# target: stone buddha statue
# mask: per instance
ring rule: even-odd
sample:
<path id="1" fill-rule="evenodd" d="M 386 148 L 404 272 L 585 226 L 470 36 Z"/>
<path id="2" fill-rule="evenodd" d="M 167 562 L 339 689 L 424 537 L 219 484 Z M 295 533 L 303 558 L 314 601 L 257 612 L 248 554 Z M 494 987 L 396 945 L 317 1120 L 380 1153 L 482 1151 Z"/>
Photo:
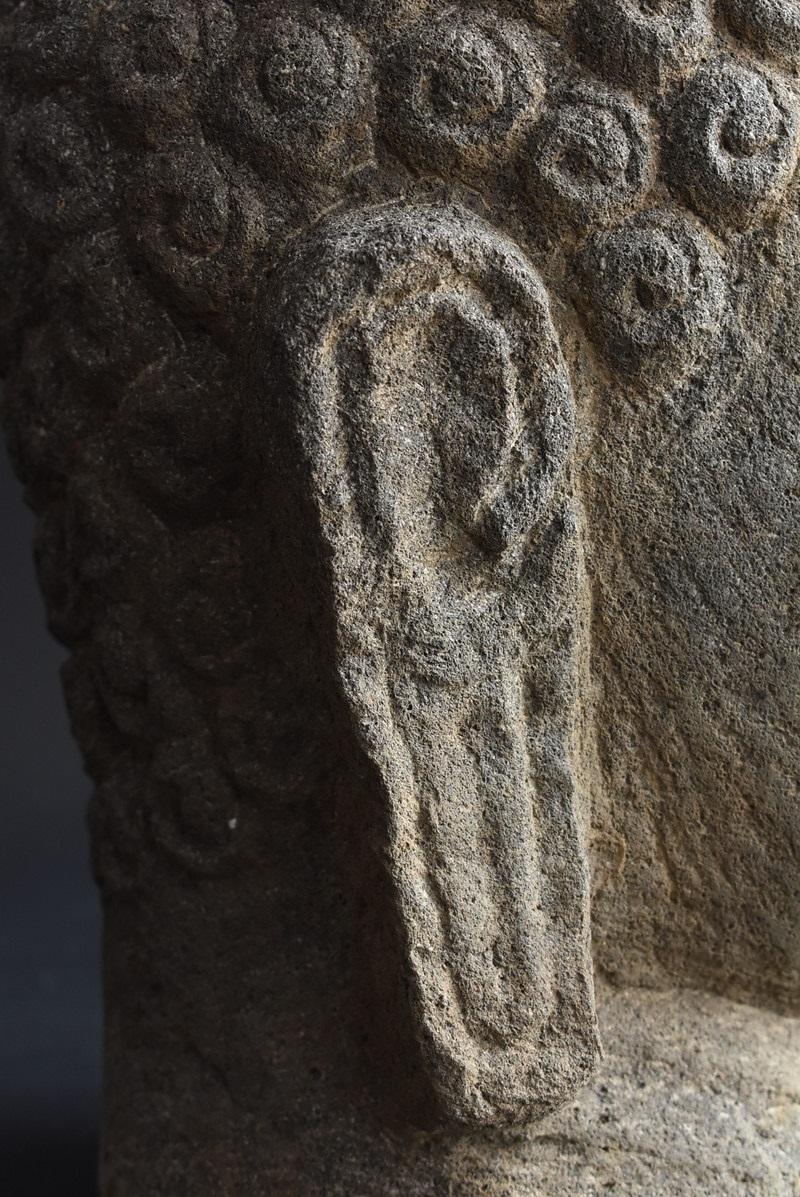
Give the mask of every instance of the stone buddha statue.
<path id="1" fill-rule="evenodd" d="M 797 1195 L 800 1172 L 800 945 L 798 442 L 800 427 L 800 17 L 794 0 L 190 0 L 8 0 L 0 18 L 4 278 L 0 307 L 5 425 L 13 460 L 38 521 L 36 558 L 52 631 L 69 649 L 65 695 L 91 780 L 92 857 L 105 908 L 106 1065 L 101 1190 L 105 1197 L 461 1197 Z"/>

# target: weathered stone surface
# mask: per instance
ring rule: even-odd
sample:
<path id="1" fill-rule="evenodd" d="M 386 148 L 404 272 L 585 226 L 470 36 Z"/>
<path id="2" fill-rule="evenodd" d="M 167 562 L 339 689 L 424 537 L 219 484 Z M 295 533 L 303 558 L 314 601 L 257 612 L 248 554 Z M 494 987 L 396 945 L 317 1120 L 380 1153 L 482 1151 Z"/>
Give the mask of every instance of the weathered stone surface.
<path id="1" fill-rule="evenodd" d="M 788 90 L 783 80 L 723 57 L 699 71 L 689 83 L 673 111 L 668 136 L 668 151 L 674 186 L 696 211 L 723 235 L 728 229 L 746 227 L 765 217 L 780 202 L 796 170 L 798 151 L 798 120 L 796 95 Z"/>
<path id="2" fill-rule="evenodd" d="M 712 41 L 713 25 L 710 7 L 704 0 L 577 0 L 574 11 L 574 31 L 581 56 L 600 75 L 617 85 L 646 97 L 663 92 L 689 75 L 708 52 Z"/>
<path id="3" fill-rule="evenodd" d="M 639 206 L 653 183 L 654 162 L 649 125 L 645 113 L 625 95 L 611 93 L 593 82 L 567 86 L 554 96 L 554 101 L 537 126 L 526 153 L 525 165 L 529 173 L 528 190 L 531 205 L 558 228 L 571 228 L 580 235 L 612 223 Z"/>
<path id="4" fill-rule="evenodd" d="M 800 407 L 797 16 L 781 0 L 505 0 L 456 6 L 437 0 L 102 0 L 9 0 L 0 14 L 2 188 L 0 343 L 8 447 L 38 521 L 36 557 L 52 630 L 70 649 L 64 690 L 95 789 L 90 811 L 94 863 L 106 907 L 107 1069 L 104 1194 L 443 1195 L 796 1193 L 800 983 L 797 441 Z"/>
<path id="5" fill-rule="evenodd" d="M 712 344 L 723 317 L 727 296 L 727 282 L 724 265 L 711 240 L 695 222 L 670 210 L 653 210 L 611 231 L 594 235 L 578 263 L 576 295 L 598 350 L 606 357 L 610 370 L 648 386 L 674 389 L 690 373 Z"/>
<path id="6" fill-rule="evenodd" d="M 577 547 L 577 520 L 566 471 L 573 440 L 572 395 L 544 287 L 516 247 L 462 208 L 406 207 L 362 211 L 319 226 L 280 275 L 279 294 L 262 297 L 278 339 L 259 362 L 255 388 L 268 441 L 276 407 L 289 406 L 282 429 L 296 420 L 306 475 L 300 485 L 313 494 L 329 564 L 341 684 L 362 743 L 379 776 L 389 821 L 388 856 L 416 1019 L 445 1107 L 456 1118 L 480 1124 L 527 1119 L 557 1104 L 590 1074 L 596 1051 L 588 931 L 588 877 L 570 743 L 580 682 L 573 662 L 581 634 L 578 608 L 583 586 Z M 272 453 L 287 453 L 282 435 Z"/>
<path id="7" fill-rule="evenodd" d="M 800 14 L 790 0 L 723 0 L 721 8 L 732 32 L 766 57 L 773 58 L 787 67 L 796 68 L 800 59 Z"/>
<path id="8" fill-rule="evenodd" d="M 522 137 L 535 124 L 544 90 L 543 63 L 532 27 L 522 21 L 500 21 L 495 13 L 466 13 L 462 18 L 451 12 L 431 16 L 421 24 L 412 26 L 408 35 L 393 46 L 384 63 L 383 116 L 394 143 L 412 159 L 444 174 L 462 174 L 468 181 L 501 169 L 519 149 Z"/>

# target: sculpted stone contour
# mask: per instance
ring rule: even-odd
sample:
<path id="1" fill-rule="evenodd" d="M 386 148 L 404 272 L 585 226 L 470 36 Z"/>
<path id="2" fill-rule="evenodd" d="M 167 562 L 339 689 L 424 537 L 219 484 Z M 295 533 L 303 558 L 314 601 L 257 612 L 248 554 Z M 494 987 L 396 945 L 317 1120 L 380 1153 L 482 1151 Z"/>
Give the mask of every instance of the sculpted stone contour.
<path id="1" fill-rule="evenodd" d="M 243 20 L 216 89 L 213 123 L 219 123 L 225 141 L 241 145 L 242 153 L 267 177 L 277 168 L 326 194 L 371 153 L 371 129 L 369 119 L 369 58 L 362 46 L 344 24 L 317 11 L 276 14 L 273 4 L 260 4 Z"/>
<path id="2" fill-rule="evenodd" d="M 563 89 L 538 125 L 527 148 L 525 164 L 531 201 L 542 210 L 544 217 L 563 227 L 571 227 L 583 234 L 594 226 L 605 227 L 639 204 L 653 181 L 654 163 L 648 123 L 644 113 L 626 97 L 584 84 Z"/>
<path id="3" fill-rule="evenodd" d="M 367 212 L 323 226 L 282 278 L 282 297 L 268 299 L 289 370 L 264 397 L 266 410 L 287 401 L 295 412 L 322 535 L 328 546 L 341 684 L 363 746 L 377 767 L 388 808 L 389 862 L 420 1033 L 448 1113 L 477 1125 L 522 1120 L 556 1105 L 590 1073 L 596 1050 L 587 929 L 587 881 L 578 795 L 570 761 L 569 728 L 577 681 L 570 673 L 580 588 L 575 518 L 563 483 L 572 440 L 572 404 L 568 380 L 542 284 L 515 247 L 463 210 L 399 208 Z M 564 674 L 556 687 L 545 681 L 556 657 Z M 262 366 L 267 380 L 273 369 L 271 353 Z"/>
<path id="4" fill-rule="evenodd" d="M 791 0 L 723 0 L 722 10 L 734 32 L 766 57 L 795 68 L 800 60 L 800 13 Z"/>
<path id="5" fill-rule="evenodd" d="M 106 1066 L 101 1188 L 104 1197 L 265 1194 L 281 1197 L 538 1197 L 611 1191 L 631 1197 L 793 1197 L 800 1168 L 798 859 L 797 449 L 800 376 L 797 17 L 782 0 L 499 0 L 455 5 L 434 0 L 12 0 L 0 14 L 2 414 L 12 459 L 36 516 L 35 557 L 51 630 L 65 644 L 64 693 L 91 779 L 92 862 L 105 902 Z"/>
<path id="6" fill-rule="evenodd" d="M 686 88 L 676 107 L 669 132 L 668 151 L 676 190 L 717 230 L 751 225 L 779 202 L 796 170 L 798 153 L 798 119 L 797 98 L 781 81 L 727 59 L 720 59 L 699 71 Z"/>
<path id="7" fill-rule="evenodd" d="M 532 30 L 521 22 L 499 22 L 493 13 L 456 15 L 451 12 L 413 27 L 398 46 L 392 48 L 384 68 L 388 84 L 383 99 L 388 136 L 414 157 L 422 153 L 429 167 L 443 171 L 465 171 L 474 176 L 503 165 L 536 120 L 544 90 L 543 65 Z"/>
<path id="8" fill-rule="evenodd" d="M 35 235 L 56 245 L 63 237 L 87 228 L 109 204 L 112 187 L 108 166 L 108 141 L 83 104 L 73 98 L 48 96 L 38 102 L 24 106 L 12 117 L 4 137 L 10 199 L 24 221 L 29 223 Z"/>
<path id="9" fill-rule="evenodd" d="M 581 54 L 593 69 L 610 81 L 645 98 L 664 91 L 690 73 L 703 58 L 712 39 L 713 28 L 709 0 L 578 0 L 574 12 L 574 30 Z"/>
<path id="10" fill-rule="evenodd" d="M 692 221 L 672 211 L 651 211 L 615 231 L 595 236 L 582 256 L 578 272 L 586 299 L 585 309 L 597 343 L 615 371 L 645 380 L 649 384 L 673 387 L 695 366 L 719 327 L 726 303 L 725 269 L 712 243 Z"/>

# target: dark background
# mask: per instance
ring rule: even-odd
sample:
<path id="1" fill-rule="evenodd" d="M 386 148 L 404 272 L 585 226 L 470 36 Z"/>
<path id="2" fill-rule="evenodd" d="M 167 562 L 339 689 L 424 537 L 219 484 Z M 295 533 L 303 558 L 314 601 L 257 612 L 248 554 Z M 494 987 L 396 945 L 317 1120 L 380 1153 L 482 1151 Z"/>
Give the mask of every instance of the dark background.
<path id="1" fill-rule="evenodd" d="M 46 632 L 43 604 L 36 585 L 31 550 L 33 519 L 25 506 L 4 450 L 0 445 L 0 763 L 3 788 L 0 829 L 0 1195 L 6 1197 L 92 1197 L 97 1191 L 94 1183 L 101 1046 L 101 1005 L 99 963 L 100 911 L 89 871 L 85 810 L 90 788 L 71 738 L 60 689 L 59 668 L 65 654 Z"/>

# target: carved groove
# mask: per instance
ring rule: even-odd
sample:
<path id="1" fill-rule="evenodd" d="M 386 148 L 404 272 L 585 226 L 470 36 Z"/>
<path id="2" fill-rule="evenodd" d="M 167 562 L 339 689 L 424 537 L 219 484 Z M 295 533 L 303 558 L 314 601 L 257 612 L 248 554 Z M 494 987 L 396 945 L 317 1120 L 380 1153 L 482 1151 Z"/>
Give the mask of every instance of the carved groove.
<path id="1" fill-rule="evenodd" d="M 212 123 L 221 125 L 226 140 L 239 144 L 256 169 L 269 176 L 274 173 L 276 161 L 283 172 L 327 193 L 341 185 L 348 172 L 371 155 L 369 56 L 348 28 L 331 15 L 308 10 L 301 16 L 288 11 L 276 16 L 273 4 L 259 4 L 244 23 L 221 80 L 223 85 L 214 96 Z"/>

